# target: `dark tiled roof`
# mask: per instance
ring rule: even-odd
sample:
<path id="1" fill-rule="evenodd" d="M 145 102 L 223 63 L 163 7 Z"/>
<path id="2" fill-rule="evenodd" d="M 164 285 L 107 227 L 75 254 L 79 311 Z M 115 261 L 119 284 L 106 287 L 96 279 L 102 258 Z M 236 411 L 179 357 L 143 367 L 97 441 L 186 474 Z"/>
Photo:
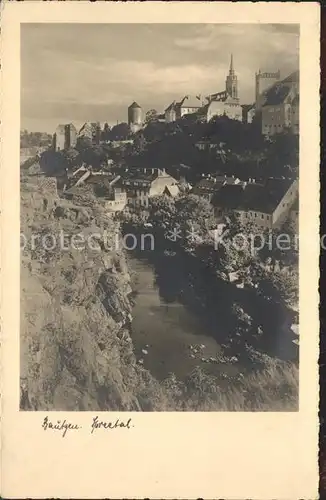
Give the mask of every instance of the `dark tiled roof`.
<path id="1" fill-rule="evenodd" d="M 289 76 L 282 80 L 282 83 L 298 83 L 299 81 L 299 70 L 298 70 L 289 75 Z"/>
<path id="2" fill-rule="evenodd" d="M 125 183 L 129 181 L 132 182 L 147 182 L 149 183 L 156 179 L 158 175 L 157 171 L 153 173 L 149 172 L 150 173 L 138 172 L 140 171 L 130 172 L 130 171 L 122 174 L 119 183 L 125 184 Z"/>
<path id="3" fill-rule="evenodd" d="M 264 93 L 265 97 L 265 101 L 264 106 L 282 104 L 289 94 L 293 85 L 299 82 L 299 71 L 296 71 L 284 79 L 280 82 L 275 83 L 271 88 L 267 89 Z"/>
<path id="4" fill-rule="evenodd" d="M 203 179 L 193 188 L 192 193 L 193 194 L 198 195 L 205 194 L 209 194 L 217 192 L 223 185 L 225 181 L 224 177 L 223 180 L 216 180 L 216 181 L 209 179 Z"/>
<path id="5" fill-rule="evenodd" d="M 281 84 L 276 84 L 266 92 L 266 100 L 264 104 L 264 106 L 274 105 L 278 105 L 283 103 L 286 98 L 289 94 L 291 90 L 289 87 Z"/>
<path id="6" fill-rule="evenodd" d="M 292 183 L 292 181 L 285 179 L 269 179 L 265 184 L 249 183 L 245 186 L 233 185 L 227 185 L 217 192 L 212 201 L 213 205 L 235 210 L 254 211 L 271 214 L 275 210 Z"/>

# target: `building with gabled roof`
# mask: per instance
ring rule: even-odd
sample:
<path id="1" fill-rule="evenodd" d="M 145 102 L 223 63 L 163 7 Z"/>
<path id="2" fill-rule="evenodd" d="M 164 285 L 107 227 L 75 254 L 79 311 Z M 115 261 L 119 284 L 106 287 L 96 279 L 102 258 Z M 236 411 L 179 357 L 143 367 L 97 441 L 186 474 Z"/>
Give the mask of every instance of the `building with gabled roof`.
<path id="1" fill-rule="evenodd" d="M 101 126 L 99 122 L 85 122 L 83 126 L 81 128 L 78 133 L 78 138 L 86 137 L 87 138 L 91 140 L 93 144 L 97 144 L 97 146 L 100 142 L 101 132 Z"/>
<path id="2" fill-rule="evenodd" d="M 297 199 L 298 195 L 298 181 L 290 179 L 282 179 L 270 178 L 266 182 L 258 183 L 252 178 L 247 182 L 242 182 L 238 184 L 228 184 L 217 190 L 212 198 L 211 202 L 214 208 L 214 212 L 217 218 L 222 218 L 226 215 L 233 213 L 239 218 L 242 223 L 252 222 L 257 226 L 268 229 L 278 227 L 285 221 Z"/>
<path id="3" fill-rule="evenodd" d="M 231 185 L 241 185 L 244 183 L 234 176 L 230 177 L 225 175 L 217 175 L 217 176 L 205 178 L 200 180 L 194 187 L 190 193 L 205 199 L 207 201 L 211 202 L 216 193 L 224 186 Z"/>
<path id="4" fill-rule="evenodd" d="M 195 113 L 199 111 L 202 107 L 204 103 L 200 95 L 197 96 L 187 95 L 178 101 L 179 102 L 173 101 L 165 110 L 165 122 L 171 122 L 175 121 L 185 115 Z"/>
<path id="5" fill-rule="evenodd" d="M 129 169 L 123 173 L 117 185 L 121 186 L 127 193 L 128 204 L 137 207 L 148 207 L 150 197 L 157 196 L 163 195 L 167 188 L 169 189 L 170 196 L 174 196 L 175 191 L 174 186 L 178 186 L 178 181 L 164 170 L 166 169 L 150 168 L 134 169 Z"/>
<path id="6" fill-rule="evenodd" d="M 272 135 L 283 132 L 286 129 L 290 130 L 294 133 L 299 134 L 299 71 L 295 71 L 285 79 L 277 83 L 267 90 L 262 108 L 262 133 L 265 135 Z"/>

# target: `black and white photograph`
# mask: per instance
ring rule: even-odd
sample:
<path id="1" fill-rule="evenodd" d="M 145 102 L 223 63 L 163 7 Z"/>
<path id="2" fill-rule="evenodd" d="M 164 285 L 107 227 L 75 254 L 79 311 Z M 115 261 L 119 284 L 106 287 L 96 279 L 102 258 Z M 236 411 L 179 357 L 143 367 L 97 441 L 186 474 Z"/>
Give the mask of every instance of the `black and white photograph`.
<path id="1" fill-rule="evenodd" d="M 299 24 L 245 24 L 63 23 L 21 23 L 20 70 L 21 101 L 20 112 L 20 411 L 217 412 L 297 412 L 299 408 L 299 351 L 300 347 L 299 274 L 299 175 L 300 109 Z"/>

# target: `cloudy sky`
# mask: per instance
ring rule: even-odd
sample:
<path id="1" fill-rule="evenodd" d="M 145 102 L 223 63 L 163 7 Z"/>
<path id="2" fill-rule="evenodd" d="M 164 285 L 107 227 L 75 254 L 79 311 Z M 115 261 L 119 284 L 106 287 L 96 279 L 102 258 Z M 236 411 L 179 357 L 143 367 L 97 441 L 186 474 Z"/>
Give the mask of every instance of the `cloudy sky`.
<path id="1" fill-rule="evenodd" d="M 26 24 L 21 27 L 21 126 L 31 131 L 47 131 L 51 133 L 59 123 L 73 122 L 78 128 L 86 121 L 98 121 L 113 124 L 127 119 L 127 107 L 134 99 L 146 110 L 154 108 L 161 112 L 174 100 L 188 94 L 203 94 L 214 93 L 225 89 L 225 78 L 228 72 L 231 52 L 233 53 L 235 70 L 238 77 L 240 103 L 251 103 L 254 98 L 254 73 L 260 68 L 264 71 L 275 71 L 279 68 L 283 78 L 298 67 L 299 45 L 299 30 L 297 25 L 273 24 L 232 24 L 52 24 Z"/>

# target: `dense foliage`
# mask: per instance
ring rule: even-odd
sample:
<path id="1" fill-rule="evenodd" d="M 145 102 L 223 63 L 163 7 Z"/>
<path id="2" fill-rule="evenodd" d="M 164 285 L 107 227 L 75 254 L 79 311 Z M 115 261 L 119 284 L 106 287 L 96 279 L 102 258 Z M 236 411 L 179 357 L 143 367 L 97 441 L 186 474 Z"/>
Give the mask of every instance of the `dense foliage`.
<path id="1" fill-rule="evenodd" d="M 39 132 L 28 132 L 27 130 L 23 130 L 20 134 L 20 148 L 41 147 L 43 147 L 50 146 L 52 142 L 52 137 L 50 134 Z"/>

